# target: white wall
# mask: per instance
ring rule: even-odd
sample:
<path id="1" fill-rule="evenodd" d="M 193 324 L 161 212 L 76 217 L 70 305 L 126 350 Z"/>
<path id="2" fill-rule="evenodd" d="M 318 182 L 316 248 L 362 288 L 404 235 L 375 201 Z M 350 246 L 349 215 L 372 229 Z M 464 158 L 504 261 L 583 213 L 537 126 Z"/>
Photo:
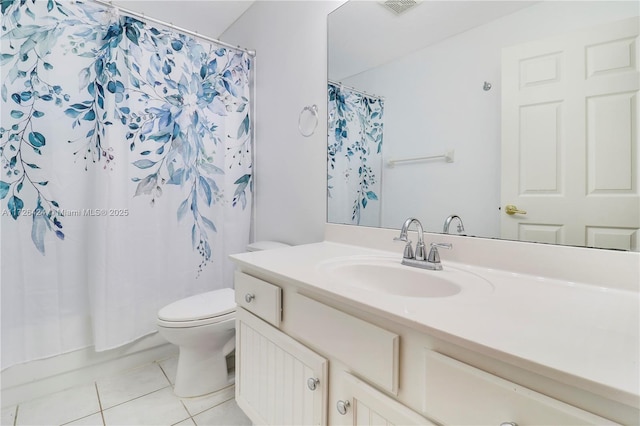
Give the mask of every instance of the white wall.
<path id="1" fill-rule="evenodd" d="M 257 109 L 255 123 L 257 134 L 255 146 L 257 160 L 255 174 L 256 178 L 255 197 L 256 206 L 255 229 L 255 240 L 275 240 L 293 244 L 315 242 L 323 239 L 326 216 L 326 43 L 326 16 L 343 1 L 256 1 L 222 36 L 223 41 L 255 49 L 257 53 Z M 305 139 L 298 131 L 298 118 L 302 108 L 314 104 L 319 107 L 319 125 L 314 135 Z"/>
<path id="2" fill-rule="evenodd" d="M 383 154 L 384 159 L 441 154 L 450 149 L 455 149 L 455 162 L 451 164 L 439 161 L 410 164 L 383 169 L 382 222 L 383 227 L 399 228 L 406 217 L 417 216 L 428 230 L 440 232 L 446 217 L 454 212 L 462 217 L 468 234 L 486 236 L 500 236 L 500 208 L 501 78 L 501 51 L 503 47 L 638 15 L 637 2 L 544 2 L 522 10 L 428 47 L 391 63 L 343 80 L 347 84 L 369 92 L 385 96 L 385 130 Z M 490 91 L 483 91 L 484 80 L 494 85 Z"/>

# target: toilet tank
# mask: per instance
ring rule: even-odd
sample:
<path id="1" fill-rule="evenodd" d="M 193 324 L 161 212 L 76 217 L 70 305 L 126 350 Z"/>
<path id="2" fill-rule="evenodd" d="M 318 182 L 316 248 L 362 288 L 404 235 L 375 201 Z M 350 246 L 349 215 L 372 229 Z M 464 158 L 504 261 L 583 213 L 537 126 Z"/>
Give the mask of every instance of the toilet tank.
<path id="1" fill-rule="evenodd" d="M 269 250 L 279 248 L 290 247 L 289 244 L 282 243 L 274 241 L 255 241 L 257 242 L 250 243 L 247 247 L 247 251 L 250 252 Z"/>

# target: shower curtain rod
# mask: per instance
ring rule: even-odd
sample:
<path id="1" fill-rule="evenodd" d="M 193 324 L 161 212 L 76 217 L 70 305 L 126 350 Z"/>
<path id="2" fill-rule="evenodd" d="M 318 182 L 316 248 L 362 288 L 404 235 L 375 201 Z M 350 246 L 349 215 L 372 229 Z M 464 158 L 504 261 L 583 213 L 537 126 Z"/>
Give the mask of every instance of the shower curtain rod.
<path id="1" fill-rule="evenodd" d="M 342 88 L 346 88 L 356 93 L 370 97 L 376 98 L 382 100 L 386 99 L 384 98 L 386 97 L 368 93 L 364 91 L 357 89 L 351 86 L 345 85 L 343 83 L 329 79 L 328 82 L 334 85 L 338 86 Z"/>
<path id="2" fill-rule="evenodd" d="M 148 16 L 143 13 L 136 12 L 120 6 L 114 5 L 112 1 L 100 0 L 92 0 L 93 2 L 116 9 L 125 14 L 164 26 L 190 36 L 196 37 L 208 42 L 244 52 L 253 57 L 256 57 L 256 51 L 232 45 L 228 43 L 200 34 L 196 32 L 179 27 L 171 23 L 168 23 Z"/>

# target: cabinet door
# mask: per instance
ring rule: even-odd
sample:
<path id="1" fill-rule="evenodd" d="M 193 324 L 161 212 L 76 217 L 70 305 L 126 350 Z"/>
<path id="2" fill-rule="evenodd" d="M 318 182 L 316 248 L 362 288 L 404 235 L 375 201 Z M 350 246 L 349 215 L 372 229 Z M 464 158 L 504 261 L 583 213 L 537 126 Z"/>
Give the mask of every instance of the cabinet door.
<path id="1" fill-rule="evenodd" d="M 238 404 L 256 425 L 326 425 L 328 361 L 283 333 L 239 307 L 236 313 L 237 322 L 236 327 L 236 399 Z"/>
<path id="2" fill-rule="evenodd" d="M 334 395 L 332 419 L 336 419 L 331 424 L 336 424 L 360 426 L 420 425 L 434 425 L 430 421 L 410 409 L 358 379 L 343 371 L 336 384 L 332 388 L 332 395 Z"/>

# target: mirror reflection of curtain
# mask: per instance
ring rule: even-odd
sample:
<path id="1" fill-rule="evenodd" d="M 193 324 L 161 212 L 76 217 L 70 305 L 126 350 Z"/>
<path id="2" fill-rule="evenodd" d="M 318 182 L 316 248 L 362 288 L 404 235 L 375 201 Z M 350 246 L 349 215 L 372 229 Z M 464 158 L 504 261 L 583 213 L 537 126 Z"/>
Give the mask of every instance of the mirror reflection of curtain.
<path id="1" fill-rule="evenodd" d="M 381 205 L 380 199 L 382 163 L 383 124 L 384 99 L 369 96 L 340 85 L 328 83 L 328 222 L 333 223 L 354 224 L 372 226 L 380 226 Z"/>
<path id="2" fill-rule="evenodd" d="M 2 2 L 2 106 L 0 198 L 2 202 L 2 367 L 91 346 L 100 351 L 116 347 L 156 331 L 157 310 L 165 304 L 189 295 L 232 286 L 233 265 L 227 260 L 228 254 L 244 251 L 249 239 L 251 202 L 250 57 L 245 53 L 225 48 L 166 29 L 160 29 L 91 2 L 22 1 Z"/>

